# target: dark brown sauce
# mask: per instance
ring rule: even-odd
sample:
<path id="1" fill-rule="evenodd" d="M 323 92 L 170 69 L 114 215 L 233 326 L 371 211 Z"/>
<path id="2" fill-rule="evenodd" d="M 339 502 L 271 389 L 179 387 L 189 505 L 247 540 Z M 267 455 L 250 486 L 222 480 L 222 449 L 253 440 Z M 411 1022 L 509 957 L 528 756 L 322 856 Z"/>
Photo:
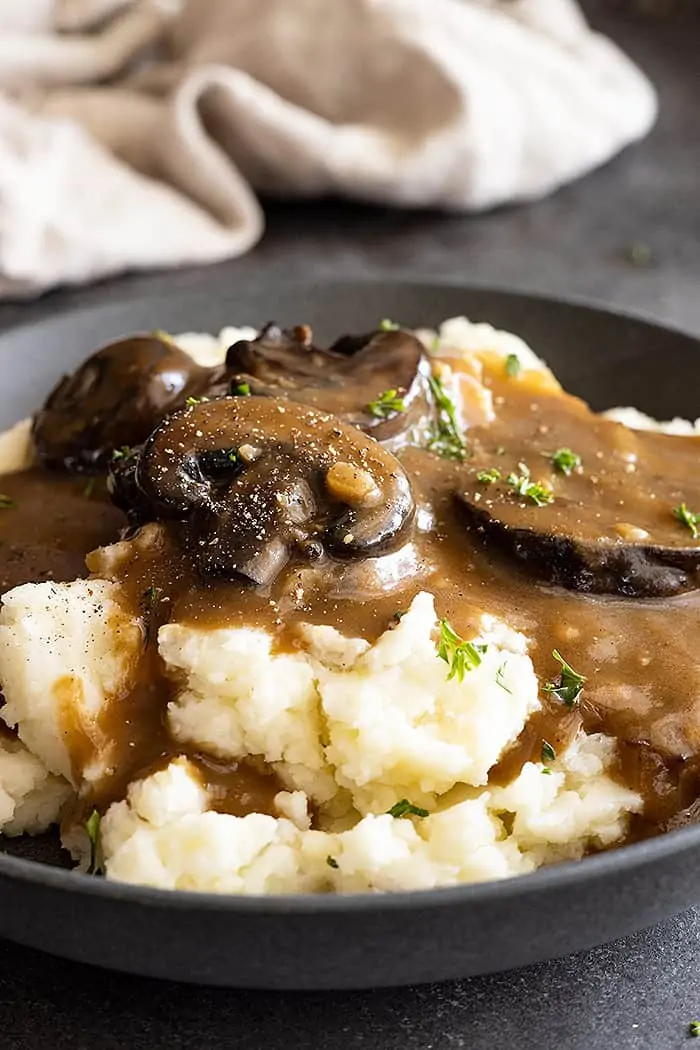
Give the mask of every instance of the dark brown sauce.
<path id="1" fill-rule="evenodd" d="M 0 594 L 22 583 L 52 580 L 59 582 L 86 576 L 85 556 L 88 551 L 112 541 L 126 522 L 124 516 L 109 500 L 104 481 L 98 478 L 76 478 L 34 468 L 23 472 L 0 477 L 0 492 L 11 500 L 14 505 L 0 511 Z"/>
<path id="2" fill-rule="evenodd" d="M 118 565 L 98 553 L 89 560 L 92 572 L 121 581 L 129 608 L 141 612 L 145 630 L 144 648 L 127 695 L 112 698 L 102 713 L 99 729 L 112 745 L 113 771 L 83 805 L 104 807 L 124 794 L 129 782 L 166 765 L 174 755 L 188 752 L 169 738 L 164 715 L 175 685 L 164 672 L 155 645 L 158 625 L 169 620 L 208 627 L 258 625 L 272 632 L 279 649 L 295 648 L 299 623 L 332 623 L 347 635 L 375 640 L 422 589 L 435 594 L 436 610 L 463 637 L 474 635 L 483 612 L 496 615 L 527 636 L 539 681 L 555 679 L 560 671 L 551 654 L 556 648 L 586 679 L 582 702 L 573 709 L 547 696 L 515 744 L 491 772 L 491 783 L 507 783 L 529 759 L 540 760 L 544 740 L 557 752 L 564 749 L 580 728 L 612 734 L 621 742 L 617 776 L 644 796 L 646 807 L 630 833 L 635 838 L 696 817 L 694 805 L 700 786 L 700 665 L 696 653 L 700 622 L 700 591 L 691 588 L 673 597 L 647 599 L 577 593 L 552 586 L 488 545 L 468 524 L 454 492 L 474 482 L 476 469 L 496 465 L 504 476 L 526 461 L 534 477 L 547 476 L 557 498 L 549 507 L 526 507 L 529 518 L 554 532 L 573 529 L 591 540 L 618 521 L 642 528 L 663 543 L 691 543 L 671 514 L 672 506 L 690 498 L 681 480 L 692 472 L 700 442 L 611 430 L 578 401 L 521 380 L 506 380 L 500 366 L 487 377 L 496 398 L 496 421 L 468 432 L 472 458 L 463 464 L 410 445 L 396 452 L 412 488 L 418 512 L 410 548 L 411 564 L 392 573 L 385 559 L 366 559 L 359 565 L 328 559 L 287 570 L 266 588 L 200 577 L 192 566 L 185 525 L 148 525 Z M 85 574 L 85 553 L 115 539 L 125 520 L 105 499 L 101 481 L 88 500 L 84 483 L 36 469 L 2 479 L 1 489 L 17 503 L 0 514 L 0 590 L 31 580 L 67 580 Z M 251 762 L 224 764 L 193 751 L 190 756 L 213 798 L 212 808 L 228 813 L 273 812 L 272 800 L 282 785 L 269 769 Z M 562 446 L 573 447 L 583 460 L 584 472 L 567 477 L 553 475 L 544 453 Z M 95 753 L 95 742 L 66 715 L 77 779 Z M 659 479 L 654 491 L 635 485 L 630 456 L 641 457 Z M 510 510 L 509 493 L 496 489 L 492 494 Z M 69 713 L 72 682 L 61 683 Z M 679 458 L 667 469 L 671 440 Z"/>

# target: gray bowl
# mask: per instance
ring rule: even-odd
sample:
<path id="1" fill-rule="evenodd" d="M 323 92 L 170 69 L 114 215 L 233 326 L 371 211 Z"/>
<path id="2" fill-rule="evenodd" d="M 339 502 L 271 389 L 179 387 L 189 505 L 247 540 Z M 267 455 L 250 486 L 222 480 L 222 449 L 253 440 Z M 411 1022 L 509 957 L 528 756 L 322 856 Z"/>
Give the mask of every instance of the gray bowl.
<path id="1" fill-rule="evenodd" d="M 240 898 L 158 891 L 112 883 L 64 870 L 55 837 L 5 842 L 0 858 L 0 935 L 71 959 L 138 974 L 227 986 L 278 989 L 339 989 L 415 983 L 486 973 L 546 959 L 598 944 L 654 923 L 700 900 L 695 876 L 700 860 L 700 827 L 689 827 L 655 839 L 506 881 L 415 893 L 313 897 Z M 59 313 L 48 320 L 17 327 L 0 335 L 0 429 L 36 409 L 57 378 L 110 338 L 139 329 L 218 331 L 224 324 L 311 323 L 322 340 L 346 331 L 363 331 L 387 316 L 406 325 L 431 325 L 458 313 L 518 332 L 550 363 L 566 387 L 600 408 L 630 403 L 659 418 L 700 415 L 700 396 L 695 393 L 700 341 L 641 320 L 586 306 L 488 290 L 439 285 L 382 282 L 264 288 L 242 296 L 206 274 L 176 298 L 160 296 Z"/>

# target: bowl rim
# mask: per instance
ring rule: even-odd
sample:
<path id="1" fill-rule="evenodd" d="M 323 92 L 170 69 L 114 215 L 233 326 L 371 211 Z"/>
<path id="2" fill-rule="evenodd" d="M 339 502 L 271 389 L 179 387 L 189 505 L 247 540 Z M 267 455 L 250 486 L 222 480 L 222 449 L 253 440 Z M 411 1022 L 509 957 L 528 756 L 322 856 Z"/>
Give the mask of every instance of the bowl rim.
<path id="1" fill-rule="evenodd" d="M 515 897 L 535 896 L 555 890 L 570 891 L 582 882 L 604 881 L 614 874 L 638 872 L 666 859 L 695 853 L 700 843 L 700 824 L 675 829 L 639 842 L 611 848 L 586 857 L 545 866 L 529 873 L 498 879 L 428 889 L 324 894 L 286 894 L 252 895 L 164 889 L 119 882 L 0 852 L 0 878 L 66 893 L 176 911 L 200 910 L 255 915 L 303 915 L 313 913 L 325 915 L 351 915 L 358 912 L 431 910 L 496 902 L 506 903 Z M 315 281 L 292 280 L 278 282 L 279 291 L 288 292 L 373 286 L 448 289 L 555 307 L 573 308 L 637 323 L 650 329 L 684 338 L 700 347 L 700 334 L 658 320 L 641 311 L 617 307 L 590 296 L 559 296 L 492 284 L 468 283 L 458 277 L 438 280 L 412 272 L 405 275 L 400 272 Z M 75 315 L 102 315 L 123 310 L 128 302 L 170 299 L 171 291 L 131 293 L 127 288 L 122 296 L 83 304 L 73 301 L 46 304 L 50 308 L 38 318 L 15 320 L 0 328 L 0 354 L 5 338 L 17 332 L 48 328 Z M 187 284 L 177 291 L 187 296 Z"/>

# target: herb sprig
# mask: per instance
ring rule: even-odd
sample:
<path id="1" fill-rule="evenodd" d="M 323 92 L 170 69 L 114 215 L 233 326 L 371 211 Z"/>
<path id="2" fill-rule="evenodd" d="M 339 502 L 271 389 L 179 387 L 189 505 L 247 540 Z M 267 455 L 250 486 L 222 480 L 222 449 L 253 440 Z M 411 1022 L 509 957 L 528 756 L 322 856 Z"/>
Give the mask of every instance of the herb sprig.
<path id="1" fill-rule="evenodd" d="M 551 462 L 555 470 L 569 477 L 575 471 L 581 470 L 582 462 L 581 457 L 570 449 L 565 447 L 557 449 L 554 453 L 543 453 Z"/>
<path id="2" fill-rule="evenodd" d="M 542 507 L 554 501 L 554 493 L 542 483 L 532 481 L 528 466 L 522 462 L 517 465 L 521 474 L 510 473 L 505 480 L 517 495 L 529 500 L 537 506 Z"/>
<path id="3" fill-rule="evenodd" d="M 409 816 L 414 816 L 424 818 L 430 814 L 428 810 L 414 805 L 404 798 L 395 803 L 387 812 L 394 818 L 401 818 Z"/>
<path id="4" fill-rule="evenodd" d="M 231 389 L 231 396 L 251 396 L 251 388 L 249 383 L 243 382 L 234 385 Z"/>
<path id="5" fill-rule="evenodd" d="M 491 484 L 496 482 L 501 479 L 501 472 L 496 468 L 489 468 L 479 471 L 477 474 L 477 481 L 483 484 Z"/>
<path id="6" fill-rule="evenodd" d="M 104 873 L 104 862 L 101 839 L 101 818 L 97 809 L 94 809 L 85 823 L 85 827 L 90 843 L 90 860 L 88 873 L 96 875 Z"/>
<path id="7" fill-rule="evenodd" d="M 391 331 L 396 331 L 400 329 L 400 325 L 395 322 L 385 318 L 381 321 L 379 325 L 379 329 L 386 332 Z"/>
<path id="8" fill-rule="evenodd" d="M 675 518 L 689 529 L 692 534 L 693 539 L 697 539 L 700 534 L 698 528 L 698 524 L 700 521 L 700 514 L 692 513 L 684 502 L 678 506 L 673 508 L 672 512 Z"/>
<path id="9" fill-rule="evenodd" d="M 0 509 L 8 509 L 12 508 L 16 506 L 15 500 L 8 496 L 4 494 L 0 494 Z"/>
<path id="10" fill-rule="evenodd" d="M 561 701 L 568 706 L 574 706 L 578 701 L 586 681 L 586 676 L 579 674 L 566 662 L 556 648 L 552 653 L 553 658 L 562 666 L 558 682 L 549 682 L 545 684 L 544 691 Z"/>
<path id="11" fill-rule="evenodd" d="M 488 650 L 486 645 L 465 641 L 456 633 L 447 620 L 440 619 L 440 636 L 438 650 L 438 657 L 446 662 L 449 668 L 448 681 L 455 678 L 461 683 L 464 678 L 464 674 L 479 667 L 482 661 L 482 655 Z"/>
<path id="12" fill-rule="evenodd" d="M 455 404 L 447 392 L 441 379 L 436 376 L 431 376 L 428 381 L 430 390 L 437 408 L 438 416 L 436 424 L 431 428 L 427 447 L 442 457 L 451 459 L 464 460 L 467 455 L 467 446 L 463 430 L 457 419 Z"/>
<path id="13" fill-rule="evenodd" d="M 505 372 L 507 376 L 512 378 L 518 376 L 521 370 L 521 363 L 517 354 L 512 353 L 507 355 L 505 362 Z"/>
<path id="14" fill-rule="evenodd" d="M 368 412 L 373 416 L 377 418 L 384 419 L 396 414 L 406 412 L 406 405 L 404 399 L 400 396 L 398 388 L 384 390 L 375 400 L 368 403 L 367 408 Z"/>

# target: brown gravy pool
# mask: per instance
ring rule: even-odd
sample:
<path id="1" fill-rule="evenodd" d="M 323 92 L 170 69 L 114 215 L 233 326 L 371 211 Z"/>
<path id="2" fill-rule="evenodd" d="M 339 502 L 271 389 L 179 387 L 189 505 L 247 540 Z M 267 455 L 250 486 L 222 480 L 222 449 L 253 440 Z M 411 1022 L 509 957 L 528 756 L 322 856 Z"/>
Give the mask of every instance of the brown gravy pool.
<path id="1" fill-rule="evenodd" d="M 159 624 L 167 619 L 209 626 L 258 624 L 273 632 L 279 648 L 294 648 L 299 622 L 332 623 L 349 635 L 376 639 L 421 589 L 435 594 L 437 615 L 448 619 L 459 635 L 474 635 L 481 612 L 493 613 L 530 637 L 532 658 L 541 683 L 557 677 L 559 669 L 551 654 L 555 648 L 587 679 L 581 703 L 574 709 L 544 695 L 542 711 L 533 715 L 517 743 L 491 772 L 492 782 L 507 782 L 528 759 L 540 760 L 544 740 L 559 752 L 580 728 L 612 734 L 620 741 L 618 777 L 645 797 L 645 814 L 633 823 L 632 838 L 680 823 L 699 795 L 700 713 L 700 662 L 697 657 L 700 616 L 700 591 L 692 589 L 670 598 L 635 599 L 573 593 L 542 583 L 506 557 L 492 551 L 466 525 L 463 513 L 453 496 L 456 487 L 479 466 L 498 464 L 504 475 L 524 459 L 537 470 L 542 449 L 573 444 L 559 394 L 512 383 L 493 373 L 489 380 L 499 403 L 496 422 L 467 433 L 474 457 L 465 466 L 414 446 L 397 453 L 410 478 L 416 500 L 432 527 L 414 534 L 413 542 L 419 571 L 371 593 L 350 587 L 343 594 L 329 584 L 332 566 L 289 572 L 264 594 L 226 582 L 204 583 L 193 574 L 183 550 L 187 538 L 173 525 L 118 570 L 131 604 L 145 618 L 147 639 L 134 690 L 107 706 L 102 727 L 119 748 L 116 774 L 81 805 L 103 807 L 120 796 L 133 778 L 162 767 L 184 748 L 169 740 L 163 715 L 174 685 L 165 677 L 154 643 Z M 67 580 L 86 575 L 85 553 L 115 540 L 126 520 L 110 503 L 102 480 L 91 483 L 37 468 L 0 479 L 0 489 L 14 504 L 0 512 L 0 592 L 28 581 Z M 272 801 L 281 784 L 269 770 L 251 763 L 223 764 L 193 753 L 191 757 L 214 798 L 213 808 L 237 814 L 272 811 Z M 597 457 L 595 428 L 579 427 L 574 440 L 588 476 L 550 479 L 562 501 L 555 509 L 559 523 L 568 492 L 574 510 L 593 468 L 604 476 L 607 468 Z M 638 497 L 631 513 L 655 521 L 660 507 Z M 88 758 L 75 737 L 76 773 Z M 683 455 L 695 454 L 686 443 Z"/>

